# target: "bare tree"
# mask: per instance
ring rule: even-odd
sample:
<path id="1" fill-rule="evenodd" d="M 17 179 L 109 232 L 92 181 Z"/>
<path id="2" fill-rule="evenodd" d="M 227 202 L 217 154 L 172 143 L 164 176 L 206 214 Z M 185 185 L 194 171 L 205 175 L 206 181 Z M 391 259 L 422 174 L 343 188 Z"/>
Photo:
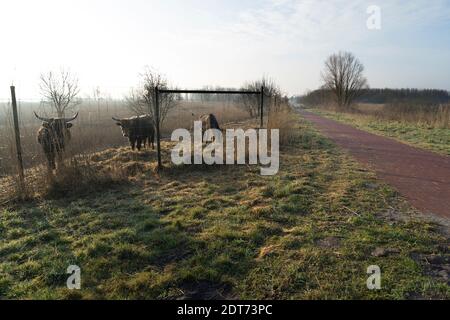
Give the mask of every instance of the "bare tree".
<path id="1" fill-rule="evenodd" d="M 351 105 L 355 98 L 359 96 L 362 90 L 368 88 L 367 79 L 363 76 L 364 68 L 363 64 L 350 52 L 339 52 L 338 54 L 334 54 L 327 58 L 325 62 L 325 69 L 322 74 L 322 78 L 324 82 L 324 87 L 332 92 L 338 107 L 341 108 L 347 108 Z"/>
<path id="2" fill-rule="evenodd" d="M 262 79 L 245 84 L 242 90 L 251 91 L 260 91 L 262 86 L 264 89 L 264 94 L 265 98 L 264 102 L 265 108 L 264 110 L 268 110 L 266 106 L 271 107 L 276 101 L 281 99 L 281 92 L 279 88 L 273 80 L 267 77 L 263 77 Z M 242 107 L 249 113 L 250 117 L 258 117 L 260 112 L 260 106 L 259 101 L 260 97 L 256 95 L 241 95 L 240 100 Z"/>
<path id="3" fill-rule="evenodd" d="M 162 89 L 168 89 L 168 81 L 163 75 L 154 70 L 147 67 L 141 75 L 141 84 L 138 88 L 132 89 L 127 99 L 129 109 L 137 115 L 150 114 L 154 122 L 156 121 L 155 94 L 155 88 Z M 160 125 L 164 122 L 169 112 L 176 104 L 180 100 L 180 96 L 173 94 L 166 94 L 159 94 L 159 113 Z"/>
<path id="4" fill-rule="evenodd" d="M 260 98 L 255 95 L 250 95 L 244 94 L 240 96 L 240 100 L 242 108 L 248 113 L 250 117 L 257 117 L 259 114 L 259 99 Z M 245 84 L 242 90 L 247 91 L 257 91 L 261 90 L 261 85 L 260 87 L 258 83 L 259 82 L 256 81 Z"/>
<path id="5" fill-rule="evenodd" d="M 40 85 L 41 95 L 43 96 L 44 102 L 49 103 L 51 107 L 56 112 L 58 117 L 63 118 L 66 112 L 71 108 L 78 104 L 77 95 L 79 94 L 78 79 L 68 71 L 61 69 L 58 75 L 56 75 L 51 71 L 40 76 Z"/>

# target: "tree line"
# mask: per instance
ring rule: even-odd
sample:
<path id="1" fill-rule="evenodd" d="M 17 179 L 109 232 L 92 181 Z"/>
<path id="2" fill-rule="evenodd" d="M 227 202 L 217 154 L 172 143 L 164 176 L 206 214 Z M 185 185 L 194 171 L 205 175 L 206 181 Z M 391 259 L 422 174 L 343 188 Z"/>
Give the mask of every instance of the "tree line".
<path id="1" fill-rule="evenodd" d="M 418 104 L 431 105 L 445 104 L 450 102 L 450 94 L 447 90 L 429 89 L 422 89 L 406 88 L 400 89 L 378 88 L 365 88 L 360 91 L 359 96 L 355 98 L 354 102 L 359 103 L 390 104 L 405 102 Z M 304 95 L 294 97 L 295 102 L 309 106 L 325 104 L 332 99 L 332 91 L 325 88 L 321 88 L 316 90 L 311 91 Z"/>

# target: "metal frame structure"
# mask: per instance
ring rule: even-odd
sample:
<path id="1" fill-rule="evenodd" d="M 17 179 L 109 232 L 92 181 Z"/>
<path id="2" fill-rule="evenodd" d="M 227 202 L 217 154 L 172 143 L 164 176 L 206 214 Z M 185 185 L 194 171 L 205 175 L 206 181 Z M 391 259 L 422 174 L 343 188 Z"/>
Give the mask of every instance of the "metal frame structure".
<path id="1" fill-rule="evenodd" d="M 261 87 L 260 91 L 231 90 L 230 91 L 220 90 L 188 90 L 166 89 L 160 89 L 157 87 L 155 87 L 155 95 L 156 131 L 157 146 L 158 164 L 158 168 L 162 168 L 161 149 L 160 142 L 161 138 L 160 133 L 160 121 L 159 94 L 166 94 L 172 93 L 187 94 L 236 94 L 243 95 L 241 94 L 256 95 L 260 95 L 260 127 L 263 128 L 264 94 L 264 87 Z"/>

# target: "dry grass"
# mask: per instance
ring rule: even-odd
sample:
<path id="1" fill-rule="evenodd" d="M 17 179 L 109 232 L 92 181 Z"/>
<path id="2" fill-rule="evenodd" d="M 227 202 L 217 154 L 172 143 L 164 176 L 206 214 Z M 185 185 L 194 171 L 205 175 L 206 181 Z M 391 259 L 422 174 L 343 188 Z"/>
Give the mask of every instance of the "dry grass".
<path id="1" fill-rule="evenodd" d="M 386 105 L 380 110 L 375 112 L 375 116 L 380 119 L 384 119 L 421 125 L 426 125 L 435 128 L 450 129 L 450 105 L 424 105 L 418 104 L 396 103 Z"/>
<path id="2" fill-rule="evenodd" d="M 421 126 L 426 126 L 439 129 L 450 129 L 450 105 L 427 105 L 423 104 L 399 102 L 400 103 L 380 104 L 371 104 L 365 103 L 354 105 L 344 110 L 337 108 L 335 104 L 329 104 L 320 106 L 320 109 L 323 109 L 335 112 L 360 115 L 373 117 L 378 120 L 396 121 L 407 124 L 413 124 Z"/>
<path id="3" fill-rule="evenodd" d="M 295 141 L 298 136 L 298 117 L 289 105 L 282 104 L 272 107 L 268 117 L 267 126 L 268 129 L 279 129 L 280 137 L 280 141 L 279 139 L 280 146 L 288 145 Z"/>
<path id="4" fill-rule="evenodd" d="M 118 184 L 128 181 L 128 177 L 133 175 L 126 168 L 118 164 L 107 166 L 100 165 L 91 161 L 87 158 L 73 158 L 69 160 L 65 166 L 60 169 L 56 175 L 52 176 L 47 176 L 45 181 L 41 181 L 43 187 L 37 195 L 44 198 L 62 198 L 75 195 L 79 196 L 106 189 Z"/>
<path id="5" fill-rule="evenodd" d="M 384 109 L 385 105 L 386 104 L 376 104 L 364 103 L 360 103 L 359 105 L 358 103 L 357 109 L 363 113 L 368 114 L 372 114 L 375 112 L 380 112 Z"/>
<path id="6" fill-rule="evenodd" d="M 79 156 L 64 160 L 64 164 L 55 172 L 50 173 L 44 166 L 39 166 L 25 170 L 25 190 L 18 189 L 19 183 L 17 175 L 10 175 L 0 179 L 1 192 L 0 193 L 0 205 L 6 203 L 26 200 L 27 199 L 62 198 L 69 195 L 82 195 L 91 192 L 104 189 L 106 187 L 127 181 L 130 175 L 127 169 L 116 164 L 113 166 L 103 166 L 91 161 L 87 156 Z"/>

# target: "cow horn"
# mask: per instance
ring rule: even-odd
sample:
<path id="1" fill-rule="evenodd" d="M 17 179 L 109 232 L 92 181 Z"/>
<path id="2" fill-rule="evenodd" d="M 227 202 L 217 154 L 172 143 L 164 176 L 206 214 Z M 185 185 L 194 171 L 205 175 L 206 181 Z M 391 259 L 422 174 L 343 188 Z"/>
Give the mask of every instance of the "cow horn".
<path id="1" fill-rule="evenodd" d="M 73 121 L 77 118 L 79 113 L 78 112 L 72 117 L 67 119 L 66 117 L 64 120 L 65 122 L 69 122 Z"/>
<path id="2" fill-rule="evenodd" d="M 121 122 L 121 120 L 114 117 L 112 117 L 112 120 L 119 122 Z"/>
<path id="3" fill-rule="evenodd" d="M 51 119 L 47 118 L 40 117 L 35 111 L 34 113 L 35 117 L 40 120 L 44 122 L 51 122 Z"/>

